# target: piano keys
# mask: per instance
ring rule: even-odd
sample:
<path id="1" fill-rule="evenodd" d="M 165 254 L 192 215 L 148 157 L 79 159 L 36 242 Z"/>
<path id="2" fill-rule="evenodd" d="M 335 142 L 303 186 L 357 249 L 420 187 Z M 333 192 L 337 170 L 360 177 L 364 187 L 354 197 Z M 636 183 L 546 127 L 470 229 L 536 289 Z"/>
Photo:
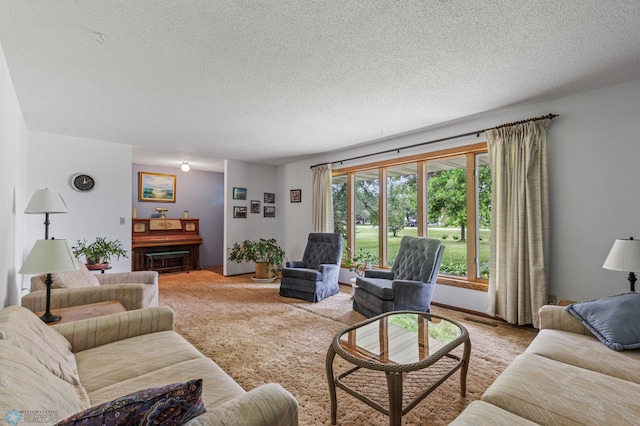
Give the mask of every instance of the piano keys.
<path id="1" fill-rule="evenodd" d="M 195 218 L 180 219 L 164 218 L 132 218 L 132 271 L 147 270 L 146 253 L 154 253 L 184 251 L 189 251 L 189 262 L 186 270 L 200 270 L 200 257 L 199 248 L 202 243 L 202 239 L 199 235 L 199 219 Z"/>

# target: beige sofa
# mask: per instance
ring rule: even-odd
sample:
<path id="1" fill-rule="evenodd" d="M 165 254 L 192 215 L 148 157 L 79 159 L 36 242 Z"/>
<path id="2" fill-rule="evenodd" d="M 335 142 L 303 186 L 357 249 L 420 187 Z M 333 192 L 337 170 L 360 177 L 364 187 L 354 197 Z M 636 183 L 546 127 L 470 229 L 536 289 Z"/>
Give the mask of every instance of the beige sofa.
<path id="1" fill-rule="evenodd" d="M 79 267 L 77 271 L 52 274 L 53 281 L 51 295 L 51 310 L 73 306 L 116 300 L 120 301 L 126 310 L 139 309 L 158 305 L 158 273 L 154 271 L 144 271 L 98 274 L 91 273 L 81 261 L 77 261 Z M 45 275 L 38 275 L 31 278 L 31 292 L 23 297 L 20 304 L 33 312 L 40 312 L 46 309 L 46 294 Z"/>
<path id="2" fill-rule="evenodd" d="M 614 351 L 603 344 L 577 319 L 562 307 L 554 306 L 545 306 L 540 309 L 540 320 L 541 330 L 525 352 L 517 357 L 485 392 L 479 401 L 472 402 L 452 424 L 457 425 L 529 425 L 533 424 L 558 425 L 640 425 L 640 350 Z"/>
<path id="3" fill-rule="evenodd" d="M 206 411 L 186 424 L 195 425 L 298 425 L 298 403 L 292 395 L 278 384 L 265 384 L 247 392 L 210 359 L 204 356 L 173 330 L 173 311 L 167 307 L 154 307 L 115 314 L 48 327 L 29 310 L 18 306 L 11 306 L 0 310 L 0 413 L 20 416 L 24 423 L 32 416 L 46 416 L 44 423 L 54 423 L 88 408 L 140 390 L 203 378 L 202 395 Z"/>

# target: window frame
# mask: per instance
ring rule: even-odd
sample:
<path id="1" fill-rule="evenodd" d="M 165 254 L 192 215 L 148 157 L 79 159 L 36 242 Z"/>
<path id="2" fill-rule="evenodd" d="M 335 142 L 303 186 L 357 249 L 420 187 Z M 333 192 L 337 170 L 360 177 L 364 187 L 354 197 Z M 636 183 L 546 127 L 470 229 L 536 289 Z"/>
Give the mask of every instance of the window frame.
<path id="1" fill-rule="evenodd" d="M 466 169 L 467 241 L 474 243 L 467 245 L 467 277 L 461 277 L 442 274 L 438 274 L 437 283 L 447 285 L 482 291 L 488 291 L 488 280 L 477 276 L 477 263 L 479 246 L 477 230 L 477 190 L 476 179 L 478 175 L 476 168 L 476 155 L 488 153 L 487 141 L 478 143 L 370 163 L 336 169 L 332 170 L 332 178 L 345 175 L 347 183 L 347 240 L 345 244 L 349 247 L 355 247 L 355 179 L 356 173 L 366 171 L 377 171 L 380 184 L 379 207 L 379 264 L 376 268 L 389 269 L 391 265 L 385 265 L 388 252 L 388 242 L 386 236 L 387 213 L 386 209 L 387 195 L 387 188 L 386 181 L 388 168 L 413 163 L 417 163 L 417 189 L 418 193 L 417 236 L 425 236 L 427 232 L 427 196 L 426 192 L 427 180 L 427 162 L 452 157 L 465 157 Z"/>

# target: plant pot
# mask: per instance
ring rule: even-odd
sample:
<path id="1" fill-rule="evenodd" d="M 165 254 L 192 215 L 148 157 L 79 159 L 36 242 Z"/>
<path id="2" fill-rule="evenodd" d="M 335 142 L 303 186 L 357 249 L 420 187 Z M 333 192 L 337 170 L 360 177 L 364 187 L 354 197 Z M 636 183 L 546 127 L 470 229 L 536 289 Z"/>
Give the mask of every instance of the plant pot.
<path id="1" fill-rule="evenodd" d="M 255 268 L 256 272 L 255 277 L 258 279 L 264 279 L 271 278 L 275 276 L 275 272 L 273 270 L 273 264 L 265 262 L 255 262 Z"/>
<path id="2" fill-rule="evenodd" d="M 87 269 L 92 270 L 101 270 L 106 269 L 109 267 L 109 263 L 107 262 L 105 263 L 100 263 L 86 264 Z"/>

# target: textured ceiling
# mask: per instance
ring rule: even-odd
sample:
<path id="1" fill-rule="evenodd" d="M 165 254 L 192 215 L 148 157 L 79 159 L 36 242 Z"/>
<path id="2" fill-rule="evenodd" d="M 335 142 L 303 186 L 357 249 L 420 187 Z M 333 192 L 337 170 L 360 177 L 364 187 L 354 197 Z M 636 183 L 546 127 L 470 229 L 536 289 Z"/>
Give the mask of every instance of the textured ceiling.
<path id="1" fill-rule="evenodd" d="M 504 107 L 565 96 L 569 94 L 640 78 L 640 1 L 460 0 L 364 0 L 352 1 L 294 0 L 251 1 L 247 0 L 158 1 L 0 0 L 0 39 L 28 129 L 135 145 L 134 160 L 153 164 L 176 166 L 188 159 L 196 169 L 215 169 L 223 158 L 282 165 L 288 159 L 338 149 Z"/>

